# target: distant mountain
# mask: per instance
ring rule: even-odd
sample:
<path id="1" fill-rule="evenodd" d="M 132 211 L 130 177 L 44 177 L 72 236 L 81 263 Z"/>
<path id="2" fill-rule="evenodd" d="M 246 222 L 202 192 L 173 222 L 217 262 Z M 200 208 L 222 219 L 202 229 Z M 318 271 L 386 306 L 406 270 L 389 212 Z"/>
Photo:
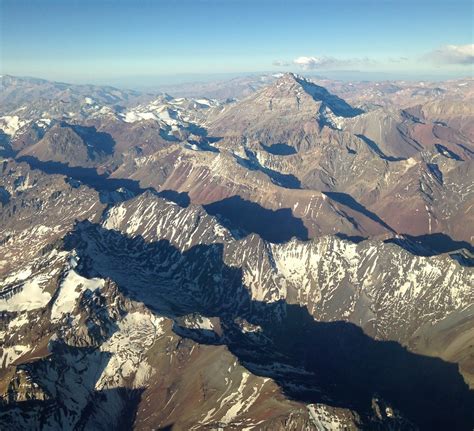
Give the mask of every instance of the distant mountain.
<path id="1" fill-rule="evenodd" d="M 324 89 L 303 78 L 293 74 L 285 74 L 271 85 L 257 92 L 226 110 L 211 123 L 210 129 L 217 136 L 224 135 L 241 134 L 258 139 L 264 134 L 271 134 L 271 139 L 284 141 L 285 136 L 296 130 L 299 132 L 326 124 L 337 127 L 338 118 L 352 117 L 363 112 L 350 106 L 343 100 Z"/>
<path id="2" fill-rule="evenodd" d="M 0 78 L 0 116 L 9 113 L 20 113 L 22 118 L 30 118 L 34 116 L 51 116 L 66 115 L 70 112 L 92 109 L 96 105 L 102 105 L 111 106 L 132 104 L 142 100 L 143 94 L 136 91 L 122 90 L 112 87 L 105 87 L 89 85 L 76 85 L 49 81 L 41 79 L 24 77 L 16 77 L 3 74 Z"/>
<path id="3" fill-rule="evenodd" d="M 208 82 L 193 82 L 162 86 L 159 88 L 165 92 L 173 95 L 176 97 L 181 97 L 192 98 L 205 97 L 218 100 L 222 102 L 232 99 L 242 99 L 254 93 L 263 87 L 269 85 L 282 75 L 281 74 L 267 74 L 238 77 L 228 80 L 216 80 Z"/>

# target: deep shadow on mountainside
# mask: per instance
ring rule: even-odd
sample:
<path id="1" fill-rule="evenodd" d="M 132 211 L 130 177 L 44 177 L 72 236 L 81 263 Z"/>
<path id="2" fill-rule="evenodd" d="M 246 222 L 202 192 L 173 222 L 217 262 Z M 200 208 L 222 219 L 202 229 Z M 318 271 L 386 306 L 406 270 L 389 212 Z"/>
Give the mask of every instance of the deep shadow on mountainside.
<path id="1" fill-rule="evenodd" d="M 205 205 L 206 212 L 217 217 L 221 223 L 231 231 L 237 239 L 245 237 L 250 233 L 256 233 L 265 240 L 275 243 L 283 243 L 295 237 L 301 240 L 309 239 L 308 231 L 302 220 L 294 215 L 289 207 L 276 210 L 269 210 L 255 202 L 246 200 L 236 195 L 231 197 Z M 49 161 L 42 161 L 30 156 L 18 157 L 17 162 L 25 162 L 33 169 L 37 169 L 47 174 L 54 174 L 65 175 L 73 181 L 79 181 L 101 193 L 101 200 L 105 200 L 102 193 L 112 192 L 120 188 L 128 189 L 135 196 L 149 191 L 159 196 L 174 202 L 182 207 L 187 207 L 191 203 L 188 193 L 168 189 L 157 192 L 153 187 L 141 188 L 139 181 L 125 178 L 111 178 L 107 173 L 99 174 L 96 169 L 70 166 L 64 163 Z M 393 242 L 415 255 L 432 256 L 455 251 L 464 248 L 472 254 L 474 250 L 473 246 L 465 241 L 456 241 L 446 234 L 442 233 L 434 233 L 415 237 L 401 233 L 402 237 L 389 238 L 384 242 Z M 394 232 L 394 230 L 375 214 L 368 210 L 347 193 L 323 192 L 330 198 L 349 207 Z M 459 262 L 466 266 L 474 266 L 472 257 L 460 256 Z M 350 237 L 336 232 L 336 235 L 354 242 L 359 242 L 367 237 Z M 7 200 L 6 195 L 0 198 Z"/>
<path id="2" fill-rule="evenodd" d="M 308 231 L 301 219 L 294 216 L 290 208 L 284 208 L 276 210 L 271 210 L 264 208 L 256 203 L 243 199 L 239 196 L 234 196 L 203 206 L 208 214 L 216 216 L 220 223 L 234 233 L 234 237 L 240 238 L 249 233 L 256 233 L 265 240 L 275 243 L 282 243 L 287 241 L 294 237 L 303 240 L 308 240 Z M 243 230 L 243 235 L 239 235 L 239 233 L 236 229 Z"/>
<path id="3" fill-rule="evenodd" d="M 70 413 L 68 409 L 68 403 L 76 403 L 75 394 L 66 393 L 65 398 L 61 398 L 47 389 L 48 385 L 62 385 L 66 369 L 70 372 L 71 368 L 64 356 L 80 364 L 83 359 L 89 355 L 95 355 L 94 361 L 90 363 L 88 368 L 93 368 L 95 378 L 89 380 L 83 379 L 80 384 L 87 393 L 87 400 L 80 417 L 74 428 L 76 430 L 102 429 L 103 418 L 107 417 L 106 423 L 114 430 L 125 431 L 132 429 L 137 413 L 138 406 L 144 389 L 140 388 L 135 389 L 123 387 L 100 389 L 95 388 L 98 379 L 110 360 L 112 354 L 90 347 L 77 347 L 68 345 L 62 342 L 56 342 L 49 357 L 19 365 L 18 368 L 26 373 L 33 381 L 42 383 L 37 388 L 44 392 L 45 399 L 25 399 L 21 401 L 13 401 L 17 395 L 14 385 L 10 388 L 8 393 L 12 398 L 8 404 L 0 404 L 0 429 L 21 429 L 15 426 L 16 418 L 21 415 L 26 425 L 32 429 L 47 429 L 46 423 L 41 421 L 46 419 L 48 412 L 56 412 L 56 419 L 66 416 Z M 112 415 L 107 410 L 111 403 L 118 407 Z M 91 369 L 82 369 L 79 374 L 87 374 Z M 79 375 L 75 375 L 77 380 Z"/>
<path id="4" fill-rule="evenodd" d="M 37 169 L 47 174 L 55 174 L 64 175 L 74 180 L 82 182 L 88 186 L 98 191 L 113 191 L 121 187 L 126 188 L 134 193 L 140 193 L 146 191 L 139 186 L 138 181 L 127 179 L 119 179 L 111 178 L 106 174 L 99 174 L 95 168 L 89 167 L 70 166 L 66 163 L 51 161 L 43 161 L 31 156 L 22 156 L 17 158 L 17 162 L 25 162 L 33 169 Z"/>
<path id="5" fill-rule="evenodd" d="M 111 399 L 116 400 L 122 404 L 116 423 L 108 423 L 111 428 L 115 431 L 128 431 L 132 429 L 143 390 L 120 387 L 100 390 L 90 389 L 90 401 L 84 410 L 74 430 L 81 431 L 93 429 L 102 429 L 99 423 L 94 423 L 95 416 L 110 416 L 105 412 L 100 410 L 107 407 L 106 402 Z M 67 408 L 63 405 L 57 403 L 57 399 L 49 399 L 45 400 L 27 400 L 15 403 L 11 406 L 2 406 L 0 410 L 0 428 L 13 430 L 20 429 L 13 427 L 15 416 L 19 414 L 19 409 L 26 418 L 33 410 L 50 411 L 55 411 L 63 409 L 66 414 Z M 42 423 L 40 428 L 35 428 L 38 424 L 30 422 L 31 429 L 46 429 Z"/>
<path id="6" fill-rule="evenodd" d="M 241 268 L 228 267 L 223 260 L 223 248 L 221 244 L 197 245 L 182 253 L 166 240 L 148 243 L 140 236 L 132 238 L 86 221 L 77 224 L 74 231 L 64 239 L 65 250 L 76 250 L 80 263 L 77 269 L 84 277 L 99 276 L 113 280 L 125 295 L 144 303 L 158 314 L 175 319 L 175 331 L 203 343 L 225 344 L 244 366 L 256 375 L 272 377 L 289 398 L 309 403 L 321 403 L 353 409 L 361 415 L 363 429 L 379 429 L 371 408 L 372 398 L 380 398 L 422 430 L 471 430 L 474 425 L 474 392 L 469 390 L 455 364 L 445 362 L 440 359 L 413 354 L 396 342 L 374 340 L 363 333 L 359 327 L 347 322 L 316 322 L 306 308 L 283 301 L 269 303 L 252 300 L 243 282 Z M 220 318 L 223 333 L 211 335 L 208 330 L 190 330 L 180 326 L 180 317 L 195 313 Z M 242 319 L 260 328 L 257 332 L 244 332 L 237 325 Z"/>

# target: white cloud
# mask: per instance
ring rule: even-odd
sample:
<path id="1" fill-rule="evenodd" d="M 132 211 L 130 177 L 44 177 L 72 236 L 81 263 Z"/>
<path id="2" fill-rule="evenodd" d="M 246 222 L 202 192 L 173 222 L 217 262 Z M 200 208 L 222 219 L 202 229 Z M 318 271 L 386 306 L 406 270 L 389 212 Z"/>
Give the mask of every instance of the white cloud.
<path id="1" fill-rule="evenodd" d="M 300 67 L 304 70 L 325 69 L 338 69 L 350 67 L 364 66 L 364 67 L 376 65 L 375 61 L 368 58 L 361 58 L 339 59 L 333 57 L 323 56 L 318 57 L 312 56 L 302 56 L 293 60 L 294 64 Z"/>
<path id="2" fill-rule="evenodd" d="M 294 61 L 295 64 L 301 67 L 305 70 L 313 69 L 318 68 L 319 65 L 321 61 L 321 59 L 317 57 L 310 57 L 303 56 L 296 58 Z"/>
<path id="3" fill-rule="evenodd" d="M 474 44 L 467 44 L 465 45 L 447 45 L 439 48 L 425 55 L 424 58 L 429 60 L 437 64 L 449 64 L 470 65 L 474 64 Z"/>

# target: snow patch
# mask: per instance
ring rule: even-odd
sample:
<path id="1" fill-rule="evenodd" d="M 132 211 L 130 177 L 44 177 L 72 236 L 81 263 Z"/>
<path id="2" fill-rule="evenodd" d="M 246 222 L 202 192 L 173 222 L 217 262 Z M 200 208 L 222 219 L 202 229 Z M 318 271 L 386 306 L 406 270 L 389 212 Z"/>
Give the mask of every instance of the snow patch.
<path id="1" fill-rule="evenodd" d="M 81 276 L 72 269 L 70 269 L 61 284 L 59 290 L 59 294 L 52 307 L 51 316 L 52 321 L 58 320 L 68 313 L 72 312 L 76 304 L 77 300 L 84 291 L 89 290 L 93 291 L 104 286 L 104 280 L 98 278 L 88 279 Z"/>
<path id="2" fill-rule="evenodd" d="M 0 117 L 0 129 L 2 129 L 6 135 L 14 136 L 19 129 L 28 123 L 28 121 L 26 120 L 21 120 L 20 117 L 16 116 L 6 116 Z"/>
<path id="3" fill-rule="evenodd" d="M 4 295 L 0 300 L 0 311 L 18 311 L 31 310 L 41 308 L 47 305 L 51 298 L 49 293 L 44 291 L 42 285 L 48 280 L 48 276 L 41 275 L 29 280 L 28 280 L 21 286 L 16 287 L 10 291 L 11 293 Z"/>

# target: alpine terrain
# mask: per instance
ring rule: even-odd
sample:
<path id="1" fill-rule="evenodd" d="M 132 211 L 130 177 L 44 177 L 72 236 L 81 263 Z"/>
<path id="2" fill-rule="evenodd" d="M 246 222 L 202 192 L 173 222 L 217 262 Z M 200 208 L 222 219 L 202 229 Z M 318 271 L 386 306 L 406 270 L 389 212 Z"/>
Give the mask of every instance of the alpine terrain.
<path id="1" fill-rule="evenodd" d="M 474 80 L 349 82 L 280 73 L 164 88 L 162 92 L 132 91 L 103 86 L 69 84 L 7 75 L 0 76 L 0 429 L 11 430 L 473 430 L 474 418 Z"/>

